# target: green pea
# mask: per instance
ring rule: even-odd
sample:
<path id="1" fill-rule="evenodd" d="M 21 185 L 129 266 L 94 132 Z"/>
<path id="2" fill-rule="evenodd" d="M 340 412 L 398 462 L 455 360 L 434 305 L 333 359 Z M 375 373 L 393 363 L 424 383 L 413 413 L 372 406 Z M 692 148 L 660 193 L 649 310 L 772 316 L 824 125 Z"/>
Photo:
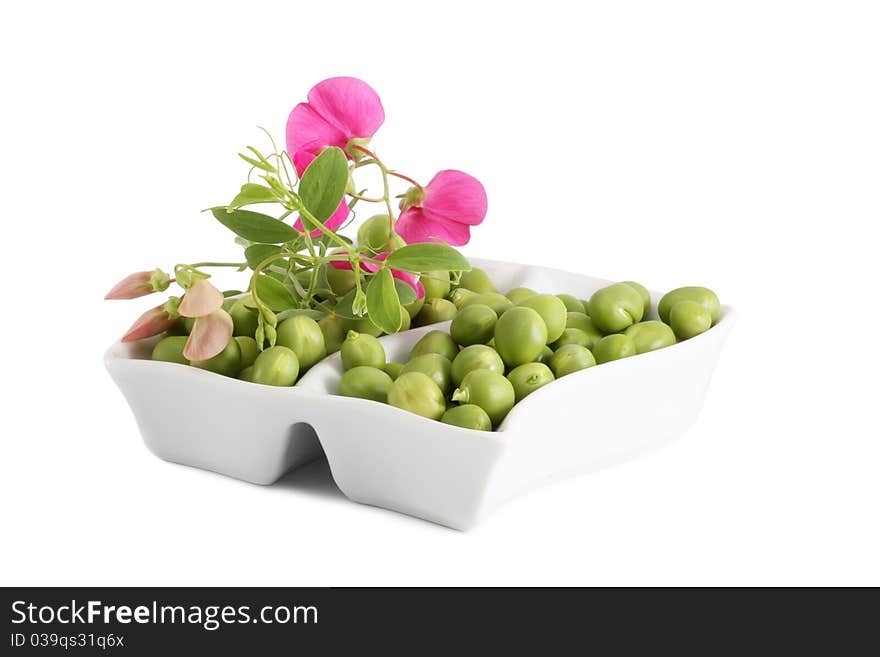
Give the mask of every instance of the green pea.
<path id="1" fill-rule="evenodd" d="M 712 326 L 712 317 L 709 310 L 699 302 L 686 300 L 679 302 L 672 306 L 669 315 L 669 322 L 676 337 L 681 340 L 685 340 L 704 332 Z"/>
<path id="2" fill-rule="evenodd" d="M 710 289 L 703 287 L 681 287 L 669 292 L 662 297 L 658 305 L 658 313 L 661 320 L 669 324 L 671 308 L 677 303 L 681 301 L 693 301 L 703 306 L 710 314 L 711 320 L 713 324 L 717 322 L 720 317 L 720 303 L 716 294 Z"/>
<path id="3" fill-rule="evenodd" d="M 566 294 L 557 294 L 556 296 L 563 302 L 568 312 L 572 312 L 585 313 L 585 308 L 582 302 L 572 295 Z"/>
<path id="4" fill-rule="evenodd" d="M 605 337 L 598 341 L 592 350 L 593 355 L 597 363 L 600 364 L 627 357 L 636 355 L 636 348 L 632 338 L 623 334 L 613 334 Z"/>
<path id="5" fill-rule="evenodd" d="M 259 352 L 258 347 L 254 338 L 247 336 L 236 336 L 234 339 L 238 342 L 241 353 L 241 364 L 242 370 L 252 366 Z"/>
<path id="6" fill-rule="evenodd" d="M 485 271 L 479 268 L 472 268 L 471 270 L 463 272 L 460 280 L 459 287 L 474 291 L 479 294 L 484 293 L 494 293 L 498 291 Z"/>
<path id="7" fill-rule="evenodd" d="M 491 431 L 492 427 L 491 420 L 486 412 L 481 408 L 473 404 L 463 404 L 465 405 L 454 406 L 448 409 L 441 418 L 441 422 L 452 425 L 468 429 L 483 431 Z"/>
<path id="8" fill-rule="evenodd" d="M 530 394 L 539 388 L 553 381 L 555 377 L 549 367 L 542 363 L 534 362 L 520 365 L 513 369 L 507 376 L 514 388 L 516 404 L 520 402 Z"/>
<path id="9" fill-rule="evenodd" d="M 343 296 L 356 287 L 356 273 L 351 269 L 346 269 L 338 268 L 328 265 L 325 269 L 326 276 L 328 284 L 332 292 L 339 297 Z M 308 289 L 307 285 L 303 286 Z"/>
<path id="10" fill-rule="evenodd" d="M 232 307 L 229 313 L 233 320 L 234 327 L 233 332 L 233 336 L 247 336 L 254 337 L 258 323 L 257 311 L 247 306 L 245 299 L 239 299 Z"/>
<path id="11" fill-rule="evenodd" d="M 408 312 L 404 306 L 400 306 L 401 320 L 401 324 L 397 332 L 401 332 L 406 331 L 410 329 L 412 320 Z"/>
<path id="12" fill-rule="evenodd" d="M 419 339 L 413 347 L 409 356 L 410 360 L 418 356 L 429 353 L 436 353 L 445 357 L 451 361 L 455 359 L 459 351 L 458 347 L 450 335 L 442 331 L 435 330 L 427 333 Z"/>
<path id="13" fill-rule="evenodd" d="M 531 308 L 516 306 L 505 313 L 497 320 L 494 339 L 497 351 L 507 366 L 512 367 L 535 360 L 539 356 L 547 342 L 547 328 L 540 314 Z"/>
<path id="14" fill-rule="evenodd" d="M 190 364 L 194 367 L 214 372 L 225 376 L 236 377 L 242 368 L 241 365 L 241 350 L 238 343 L 234 338 L 231 338 L 222 352 L 209 359 L 201 361 L 191 361 Z"/>
<path id="15" fill-rule="evenodd" d="M 590 317 L 594 325 L 601 331 L 605 333 L 614 333 L 623 330 L 642 319 L 644 308 L 642 297 L 634 288 L 622 283 L 616 283 L 601 289 L 594 293 L 589 302 Z"/>
<path id="16" fill-rule="evenodd" d="M 578 329 L 586 333 L 590 339 L 590 343 L 584 346 L 589 347 L 603 337 L 603 335 L 588 316 L 582 313 L 572 312 L 568 312 L 567 319 L 566 328 Z"/>
<path id="17" fill-rule="evenodd" d="M 488 305 L 499 317 L 506 311 L 513 306 L 512 302 L 504 296 L 498 293 L 483 293 L 465 298 L 458 306 L 460 311 L 472 305 Z"/>
<path id="18" fill-rule="evenodd" d="M 581 301 L 584 306 L 584 313 L 588 316 L 590 315 L 589 304 L 589 300 L 585 299 L 581 299 Z"/>
<path id="19" fill-rule="evenodd" d="M 391 236 L 390 231 L 391 223 L 387 214 L 380 214 L 369 218 L 364 221 L 359 228 L 357 234 L 358 247 L 365 248 L 375 254 L 388 250 L 389 240 Z"/>
<path id="20" fill-rule="evenodd" d="M 394 362 L 387 362 L 384 367 L 384 371 L 390 376 L 392 380 L 396 380 L 402 372 L 405 364 Z"/>
<path id="21" fill-rule="evenodd" d="M 421 297 L 417 297 L 415 301 L 405 305 L 404 307 L 407 311 L 409 315 L 411 320 L 415 318 L 424 306 L 426 299 L 426 295 Z"/>
<path id="22" fill-rule="evenodd" d="M 253 376 L 254 368 L 252 365 L 241 370 L 237 378 L 240 380 L 250 382 L 254 382 Z"/>
<path id="23" fill-rule="evenodd" d="M 151 356 L 152 360 L 177 363 L 188 365 L 190 361 L 184 357 L 182 353 L 189 336 L 170 336 L 162 339 L 153 348 Z"/>
<path id="24" fill-rule="evenodd" d="M 453 394 L 452 400 L 464 404 L 473 404 L 478 406 L 486 412 L 490 419 L 493 427 L 497 427 L 512 408 L 515 403 L 515 392 L 512 383 L 499 373 L 484 369 L 478 369 L 468 373 Z"/>
<path id="25" fill-rule="evenodd" d="M 522 307 L 530 308 L 536 311 L 544 321 L 547 329 L 547 343 L 551 343 L 558 339 L 566 328 L 567 314 L 567 310 L 565 304 L 558 298 L 552 295 L 546 294 L 539 294 L 524 300 L 518 305 Z"/>
<path id="26" fill-rule="evenodd" d="M 498 317 L 494 310 L 488 306 L 481 304 L 465 306 L 451 322 L 450 333 L 455 342 L 462 346 L 484 343 L 493 338 L 495 326 Z"/>
<path id="27" fill-rule="evenodd" d="M 375 368 L 382 369 L 387 361 L 384 349 L 376 337 L 368 334 L 349 331 L 346 338 L 341 347 L 341 357 L 344 368 L 348 370 L 358 366 L 370 366 Z"/>
<path id="28" fill-rule="evenodd" d="M 544 363 L 548 363 L 554 352 L 549 346 L 545 346 L 541 352 L 536 358 L 536 362 Z"/>
<path id="29" fill-rule="evenodd" d="M 388 392 L 388 403 L 393 406 L 438 421 L 446 411 L 446 404 L 442 391 L 432 379 L 422 372 L 413 371 L 401 374 L 391 385 Z"/>
<path id="30" fill-rule="evenodd" d="M 484 369 L 503 374 L 505 369 L 504 363 L 498 353 L 493 349 L 485 345 L 471 345 L 462 349 L 456 356 L 452 362 L 451 374 L 454 385 L 459 386 L 467 374 L 475 370 Z"/>
<path id="31" fill-rule="evenodd" d="M 387 402 L 388 393 L 392 383 L 392 378 L 384 371 L 371 367 L 359 366 L 346 371 L 341 378 L 339 386 L 339 394 L 343 396 L 372 400 L 383 403 Z"/>
<path id="32" fill-rule="evenodd" d="M 524 300 L 538 294 L 535 290 L 525 287 L 517 287 L 508 291 L 505 296 L 515 305 L 519 305 Z"/>
<path id="33" fill-rule="evenodd" d="M 317 321 L 323 336 L 326 350 L 328 354 L 333 353 L 339 350 L 345 338 L 346 328 L 346 322 L 343 318 L 336 315 L 329 315 Z"/>
<path id="34" fill-rule="evenodd" d="M 439 354 L 432 353 L 418 356 L 406 363 L 402 371 L 402 374 L 415 371 L 428 375 L 438 386 L 446 397 L 451 391 L 453 383 L 451 373 L 452 362 L 447 358 Z"/>
<path id="35" fill-rule="evenodd" d="M 418 326 L 424 326 L 436 323 L 447 321 L 455 317 L 458 311 L 457 307 L 451 302 L 445 299 L 432 298 L 425 301 L 424 306 L 416 317 L 414 323 Z"/>
<path id="36" fill-rule="evenodd" d="M 477 296 L 478 293 L 462 287 L 458 287 L 449 294 L 448 298 L 457 308 L 461 308 L 461 306 L 467 298 Z"/>
<path id="37" fill-rule="evenodd" d="M 282 321 L 277 328 L 276 345 L 288 347 L 296 353 L 301 370 L 305 372 L 327 355 L 323 333 L 320 326 L 315 320 L 303 315 L 296 315 Z"/>
<path id="38" fill-rule="evenodd" d="M 298 378 L 300 368 L 298 359 L 294 351 L 287 347 L 277 345 L 263 350 L 256 358 L 251 376 L 254 383 L 275 386 L 293 386 Z"/>
<path id="39" fill-rule="evenodd" d="M 588 368 L 596 365 L 596 361 L 592 353 L 587 348 L 580 345 L 572 344 L 565 345 L 555 352 L 550 360 L 549 364 L 556 378 L 560 378 L 568 374 Z"/>
<path id="40" fill-rule="evenodd" d="M 592 337 L 584 331 L 580 329 L 569 328 L 564 330 L 562 334 L 551 346 L 554 351 L 568 344 L 576 344 L 588 348 L 592 346 L 597 340 Z"/>
<path id="41" fill-rule="evenodd" d="M 643 316 L 647 315 L 650 310 L 651 304 L 651 299 L 649 291 L 644 286 L 637 282 L 631 281 L 624 281 L 623 284 L 630 286 L 638 292 L 642 299 L 643 305 Z"/>
<path id="42" fill-rule="evenodd" d="M 449 295 L 451 288 L 450 277 L 448 271 L 432 271 L 422 273 L 420 277 L 420 281 L 423 285 L 425 290 L 425 296 L 429 298 L 439 298 L 444 299 Z"/>
<path id="43" fill-rule="evenodd" d="M 357 319 L 346 320 L 345 326 L 346 328 L 346 333 L 352 330 L 359 333 L 370 335 L 374 337 L 378 337 L 382 335 L 383 331 L 371 321 L 369 317 L 365 316 Z"/>
<path id="44" fill-rule="evenodd" d="M 625 330 L 624 334 L 632 338 L 638 354 L 644 353 L 669 346 L 676 343 L 676 338 L 672 329 L 667 325 L 659 321 L 652 320 L 637 323 L 629 327 Z"/>

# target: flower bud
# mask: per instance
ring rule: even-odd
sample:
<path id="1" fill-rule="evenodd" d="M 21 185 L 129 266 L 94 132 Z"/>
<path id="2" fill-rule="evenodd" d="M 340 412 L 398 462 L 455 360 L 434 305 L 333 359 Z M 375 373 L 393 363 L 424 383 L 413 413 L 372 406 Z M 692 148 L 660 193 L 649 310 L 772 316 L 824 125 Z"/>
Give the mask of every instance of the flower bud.
<path id="1" fill-rule="evenodd" d="M 401 199 L 399 207 L 402 212 L 414 206 L 420 206 L 425 197 L 425 192 L 424 188 L 416 187 L 415 186 L 410 188 L 403 194 L 397 197 Z"/>
<path id="2" fill-rule="evenodd" d="M 146 312 L 138 318 L 121 339 L 122 342 L 130 342 L 157 335 L 171 328 L 177 320 L 171 316 L 166 309 L 164 303 Z"/>
<path id="3" fill-rule="evenodd" d="M 104 297 L 109 300 L 130 299 L 136 298 L 167 289 L 170 283 L 170 277 L 160 269 L 133 273 L 120 281 Z"/>

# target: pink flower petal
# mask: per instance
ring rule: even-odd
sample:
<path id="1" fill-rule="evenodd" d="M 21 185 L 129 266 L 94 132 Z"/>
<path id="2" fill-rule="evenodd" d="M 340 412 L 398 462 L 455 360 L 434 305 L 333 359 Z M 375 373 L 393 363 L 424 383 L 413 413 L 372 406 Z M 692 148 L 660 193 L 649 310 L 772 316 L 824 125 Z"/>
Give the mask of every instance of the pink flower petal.
<path id="1" fill-rule="evenodd" d="M 233 320 L 228 313 L 221 309 L 215 311 L 208 315 L 198 317 L 194 323 L 193 328 L 182 352 L 184 357 L 191 361 L 202 361 L 212 358 L 224 350 L 232 337 L 233 331 Z"/>
<path id="2" fill-rule="evenodd" d="M 398 219 L 395 228 L 396 232 L 409 244 L 424 242 L 442 241 L 454 246 L 466 245 L 470 238 L 470 229 L 469 225 L 430 215 L 421 208 L 413 207 L 403 212 Z"/>
<path id="3" fill-rule="evenodd" d="M 150 282 L 154 272 L 150 271 L 132 273 L 120 281 L 105 295 L 105 299 L 110 300 L 133 299 L 153 293 L 154 290 Z"/>
<path id="4" fill-rule="evenodd" d="M 329 123 L 323 118 L 307 103 L 299 103 L 292 111 L 288 119 L 286 129 L 286 140 L 288 153 L 294 153 L 305 151 L 317 153 L 326 146 L 337 146 L 344 149 L 349 137 L 343 132 Z"/>
<path id="5" fill-rule="evenodd" d="M 298 150 L 293 153 L 292 159 L 297 175 L 301 177 L 310 163 L 317 158 L 317 154 L 307 150 Z"/>
<path id="6" fill-rule="evenodd" d="M 338 208 L 324 223 L 327 228 L 334 231 L 340 227 L 345 222 L 349 215 L 350 211 L 344 197 Z M 294 228 L 300 232 L 304 231 L 304 227 L 302 219 L 298 218 L 294 224 Z M 313 238 L 325 234 L 319 229 L 313 229 L 310 234 Z"/>
<path id="7" fill-rule="evenodd" d="M 121 339 L 122 342 L 130 342 L 157 335 L 169 329 L 175 324 L 175 320 L 170 317 L 162 304 L 146 312 L 138 318 Z"/>
<path id="8" fill-rule="evenodd" d="M 445 219 L 464 224 L 477 225 L 484 220 L 487 210 L 487 197 L 483 185 L 474 177 L 458 170 L 445 170 L 437 173 L 425 188 L 425 197 L 421 205 L 431 219 Z"/>
<path id="9" fill-rule="evenodd" d="M 190 288 L 184 295 L 181 300 L 178 311 L 181 316 L 194 318 L 209 315 L 222 307 L 224 299 L 223 294 L 205 279 L 197 279 Z"/>
<path id="10" fill-rule="evenodd" d="M 324 80 L 313 87 L 308 94 L 309 105 L 328 123 L 345 135 L 349 139 L 357 137 L 364 138 L 372 137 L 385 120 L 384 110 L 378 95 L 368 84 L 359 79 L 351 77 L 337 77 Z"/>
<path id="11" fill-rule="evenodd" d="M 359 79 L 348 77 L 338 77 L 325 80 L 312 87 L 308 95 L 308 102 L 299 104 L 292 110 L 287 123 L 286 138 L 288 153 L 295 153 L 302 150 L 316 153 L 326 146 L 337 146 L 344 149 L 351 138 L 371 138 L 384 121 L 384 110 L 377 94 L 369 85 Z"/>

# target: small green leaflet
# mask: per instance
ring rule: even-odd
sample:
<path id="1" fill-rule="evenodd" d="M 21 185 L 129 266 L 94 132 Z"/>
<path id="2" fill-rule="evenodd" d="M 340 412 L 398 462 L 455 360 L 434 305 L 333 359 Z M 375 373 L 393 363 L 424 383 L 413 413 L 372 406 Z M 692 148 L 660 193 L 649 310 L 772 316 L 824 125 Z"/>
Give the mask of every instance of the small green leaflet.
<path id="1" fill-rule="evenodd" d="M 244 254 L 249 267 L 253 270 L 261 263 L 268 258 L 281 252 L 281 247 L 271 244 L 255 244 L 246 248 Z"/>
<path id="2" fill-rule="evenodd" d="M 275 191 L 269 187 L 253 183 L 247 183 L 241 186 L 240 192 L 227 207 L 234 208 L 238 208 L 242 206 L 261 203 L 278 202 L 279 199 Z"/>
<path id="3" fill-rule="evenodd" d="M 274 311 L 281 311 L 296 307 L 297 302 L 291 291 L 280 282 L 274 278 L 266 275 L 258 275 L 256 283 L 256 289 L 257 295 L 261 301 Z"/>
<path id="4" fill-rule="evenodd" d="M 386 333 L 391 334 L 395 333 L 400 329 L 402 318 L 400 305 L 391 270 L 384 268 L 371 278 L 366 291 L 368 314 L 372 322 Z"/>
<path id="5" fill-rule="evenodd" d="M 349 172 L 347 158 L 339 147 L 330 147 L 323 150 L 319 156 L 307 167 L 301 178 L 298 191 L 303 203 L 308 211 L 319 221 L 323 223 L 337 210 L 344 195 L 349 179 Z"/>
<path id="6" fill-rule="evenodd" d="M 281 244 L 295 239 L 298 234 L 294 228 L 271 216 L 246 210 L 236 209 L 229 210 L 225 207 L 217 207 L 211 209 L 213 216 L 224 225 L 237 235 L 249 241 L 270 244 Z"/>
<path id="7" fill-rule="evenodd" d="M 347 319 L 359 319 L 353 312 L 352 305 L 356 294 L 356 290 L 352 289 L 339 300 L 334 310 L 335 314 Z M 416 300 L 416 294 L 413 288 L 409 284 L 397 279 L 393 279 L 393 283 L 400 305 L 408 305 Z"/>
<path id="8" fill-rule="evenodd" d="M 436 243 L 419 243 L 402 247 L 389 255 L 386 261 L 391 268 L 410 272 L 421 272 L 445 270 L 452 271 L 470 270 L 471 266 L 465 258 L 456 250 L 446 244 Z"/>

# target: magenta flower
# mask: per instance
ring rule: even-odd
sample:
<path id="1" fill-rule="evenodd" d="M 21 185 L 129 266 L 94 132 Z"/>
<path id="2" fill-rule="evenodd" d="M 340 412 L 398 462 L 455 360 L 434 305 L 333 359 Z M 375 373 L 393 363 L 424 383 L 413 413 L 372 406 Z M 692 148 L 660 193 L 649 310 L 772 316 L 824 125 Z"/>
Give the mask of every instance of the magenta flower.
<path id="1" fill-rule="evenodd" d="M 410 285 L 415 291 L 417 298 L 421 298 L 425 296 L 425 289 L 423 285 L 419 280 L 419 276 L 411 273 L 392 269 L 392 276 Z M 329 264 L 336 269 L 352 270 L 352 266 L 350 260 L 331 260 Z M 365 271 L 372 273 L 378 272 L 382 268 L 378 264 L 370 262 L 361 262 L 360 267 Z M 384 252 L 374 256 L 374 259 L 384 261 L 388 256 L 390 252 Z M 339 251 L 334 255 L 347 255 L 346 251 Z"/>
<path id="2" fill-rule="evenodd" d="M 458 170 L 444 170 L 436 174 L 425 188 L 412 187 L 405 195 L 401 204 L 402 212 L 395 226 L 396 232 L 408 243 L 440 241 L 457 246 L 466 244 L 470 238 L 470 226 L 478 225 L 484 220 L 487 210 L 487 197 L 483 185 L 474 177 Z"/>
<path id="3" fill-rule="evenodd" d="M 286 131 L 287 153 L 294 154 L 305 151 L 317 156 L 325 147 L 336 146 L 344 150 L 349 156 L 348 147 L 353 140 L 357 143 L 366 144 L 384 122 L 384 110 L 376 92 L 362 80 L 350 77 L 334 77 L 318 83 L 308 93 L 308 102 L 296 105 L 289 116 Z"/>
<path id="4" fill-rule="evenodd" d="M 342 225 L 348 217 L 350 212 L 344 196 L 338 208 L 324 223 L 327 228 L 334 231 Z M 292 159 L 297 175 L 301 177 L 308 166 L 318 156 L 310 152 L 302 150 L 293 154 Z M 298 217 L 293 227 L 300 232 L 304 232 L 304 226 L 301 217 Z M 311 237 L 318 237 L 324 233 L 319 229 L 315 229 L 310 232 Z"/>

